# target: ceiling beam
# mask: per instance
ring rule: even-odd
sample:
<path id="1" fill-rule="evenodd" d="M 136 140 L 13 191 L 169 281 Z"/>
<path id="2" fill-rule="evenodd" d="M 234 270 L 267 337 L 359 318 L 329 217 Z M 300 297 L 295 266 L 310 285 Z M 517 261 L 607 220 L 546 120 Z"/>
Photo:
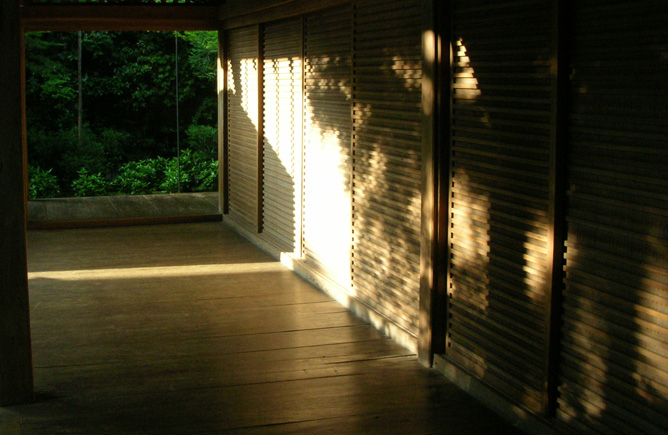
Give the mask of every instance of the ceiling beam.
<path id="1" fill-rule="evenodd" d="M 117 6 L 105 4 L 34 4 L 21 7 L 21 22 L 25 31 L 88 31 L 95 30 L 118 31 L 172 30 L 218 30 L 218 24 L 219 6 L 181 5 L 129 5 Z"/>
<path id="2" fill-rule="evenodd" d="M 219 18 L 223 23 L 223 27 L 227 29 L 246 26 L 266 22 L 289 18 L 312 12 L 345 4 L 350 3 L 352 0 L 320 0 L 316 1 L 310 0 L 228 0 L 220 7 Z"/>

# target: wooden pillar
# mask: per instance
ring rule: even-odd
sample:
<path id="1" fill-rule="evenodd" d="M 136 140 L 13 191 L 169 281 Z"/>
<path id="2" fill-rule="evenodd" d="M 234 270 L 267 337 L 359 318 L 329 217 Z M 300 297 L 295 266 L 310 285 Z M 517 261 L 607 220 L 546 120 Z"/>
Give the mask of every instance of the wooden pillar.
<path id="1" fill-rule="evenodd" d="M 0 174 L 0 402 L 0 407 L 32 401 L 33 389 L 26 253 L 26 207 L 24 126 L 23 121 L 24 104 L 23 95 L 23 38 L 20 26 L 18 1 L 3 1 L 0 5 L 0 66 Z"/>
<path id="2" fill-rule="evenodd" d="M 256 227 L 257 233 L 263 233 L 264 211 L 264 203 L 263 199 L 264 187 L 264 93 L 264 52 L 263 48 L 264 32 L 264 24 L 258 24 L 257 57 L 257 129 L 257 218 Z"/>
<path id="3" fill-rule="evenodd" d="M 229 214 L 228 168 L 228 140 L 227 125 L 228 121 L 227 84 L 227 56 L 225 36 L 225 32 L 221 24 L 218 33 L 217 81 L 218 105 L 218 159 L 219 163 L 218 176 L 219 209 L 222 214 Z"/>
<path id="4" fill-rule="evenodd" d="M 552 57 L 551 80 L 552 96 L 550 146 L 549 222 L 548 239 L 548 264 L 551 265 L 547 279 L 549 284 L 545 322 L 545 339 L 546 347 L 544 357 L 545 389 L 541 413 L 550 418 L 556 413 L 558 390 L 558 370 L 560 349 L 561 313 L 564 272 L 564 245 L 566 237 L 566 218 L 565 214 L 567 182 L 567 144 L 566 130 L 568 121 L 567 116 L 569 81 L 569 55 L 567 51 L 568 46 L 569 24 L 567 20 L 570 14 L 570 0 L 553 0 Z"/>
<path id="5" fill-rule="evenodd" d="M 439 70 L 441 59 L 441 36 L 433 2 L 428 1 L 424 3 L 423 17 L 422 54 L 423 65 L 422 94 L 423 123 L 422 128 L 422 212 L 421 235 L 419 318 L 418 359 L 423 365 L 432 366 L 434 353 L 440 351 L 439 344 L 444 341 L 440 322 L 446 321 L 440 317 L 439 302 L 439 246 L 438 242 L 439 202 L 438 196 L 439 188 L 438 182 L 440 153 L 440 138 L 438 130 L 439 111 L 441 110 Z"/>

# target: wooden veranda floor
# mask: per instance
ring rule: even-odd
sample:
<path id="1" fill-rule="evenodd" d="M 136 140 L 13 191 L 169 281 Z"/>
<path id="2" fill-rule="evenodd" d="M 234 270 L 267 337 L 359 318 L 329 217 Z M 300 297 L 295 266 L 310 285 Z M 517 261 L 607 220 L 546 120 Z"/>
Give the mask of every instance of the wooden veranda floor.
<path id="1" fill-rule="evenodd" d="M 353 434 L 386 433 L 510 434 L 516 431 L 437 373 L 419 365 L 413 355 L 350 314 L 347 310 L 251 245 L 220 222 L 92 229 L 34 230 L 29 232 L 29 270 L 36 404 L 0 409 L 0 432 L 30 434 L 78 433 L 93 434 L 157 433 L 338 433 Z"/>

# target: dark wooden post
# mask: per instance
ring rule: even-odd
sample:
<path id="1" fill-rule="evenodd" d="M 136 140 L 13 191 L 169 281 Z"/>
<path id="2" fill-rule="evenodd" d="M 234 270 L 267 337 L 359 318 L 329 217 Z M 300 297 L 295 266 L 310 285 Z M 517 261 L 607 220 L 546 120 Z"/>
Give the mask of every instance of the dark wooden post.
<path id="1" fill-rule="evenodd" d="M 439 137 L 437 133 L 438 110 L 440 110 L 439 91 L 440 37 L 434 11 L 434 4 L 430 1 L 424 3 L 423 18 L 422 52 L 423 66 L 422 93 L 423 122 L 422 131 L 422 215 L 421 232 L 420 281 L 418 359 L 423 364 L 429 366 L 433 365 L 433 355 L 442 339 L 439 326 L 440 321 L 437 308 L 438 304 L 438 205 Z"/>
<path id="2" fill-rule="evenodd" d="M 567 184 L 566 175 L 567 140 L 566 133 L 569 79 L 568 56 L 567 49 L 569 5 L 569 0 L 553 0 L 552 57 L 551 82 L 552 94 L 551 123 L 549 204 L 548 263 L 551 267 L 548 271 L 547 282 L 549 283 L 545 322 L 546 327 L 545 340 L 546 345 L 544 359 L 545 387 L 542 411 L 543 416 L 553 416 L 556 409 L 560 342 L 561 309 L 564 272 L 564 243 L 566 235 L 565 209 Z"/>
<path id="3" fill-rule="evenodd" d="M 258 234 L 263 232 L 264 212 L 263 192 L 264 192 L 264 100 L 264 70 L 263 46 L 264 34 L 264 26 L 259 23 L 258 28 L 257 55 L 257 96 L 258 100 L 257 105 L 257 176 L 257 221 L 256 225 Z"/>
<path id="4" fill-rule="evenodd" d="M 226 46 L 225 33 L 222 24 L 218 31 L 218 48 L 217 69 L 218 87 L 217 85 L 218 99 L 218 150 L 219 164 L 218 175 L 219 209 L 222 214 L 229 214 L 228 168 L 228 135 L 227 130 L 228 116 L 227 109 L 228 105 L 227 82 L 228 78 L 227 71 L 227 53 Z"/>
<path id="5" fill-rule="evenodd" d="M 18 1 L 3 1 L 0 6 L 0 66 L 0 181 L 0 407 L 32 401 L 33 389 L 26 253 L 26 194 L 24 130 L 23 67 L 23 38 L 20 26 Z"/>

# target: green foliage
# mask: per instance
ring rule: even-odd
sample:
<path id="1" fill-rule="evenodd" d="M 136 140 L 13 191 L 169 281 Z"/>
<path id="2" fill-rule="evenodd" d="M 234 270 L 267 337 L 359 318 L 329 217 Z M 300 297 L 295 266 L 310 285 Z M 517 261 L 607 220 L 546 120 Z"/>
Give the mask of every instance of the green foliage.
<path id="1" fill-rule="evenodd" d="M 78 176 L 77 172 L 82 168 L 86 168 L 93 173 L 104 172 L 109 169 L 104 154 L 104 149 L 94 132 L 87 128 L 82 129 L 82 140 L 79 144 L 77 127 L 73 127 L 66 130 L 48 131 L 34 128 L 28 130 L 28 147 L 29 163 L 34 166 L 43 167 L 51 167 L 55 176 L 59 179 L 64 187 L 69 187 Z M 66 190 L 65 194 L 72 193 Z"/>
<path id="2" fill-rule="evenodd" d="M 97 196 L 101 196 L 107 194 L 107 184 L 101 173 L 93 174 L 89 173 L 86 168 L 81 168 L 78 172 L 78 178 L 72 182 L 72 190 L 75 197 Z"/>
<path id="3" fill-rule="evenodd" d="M 29 187 L 29 199 L 46 198 L 50 198 L 58 196 L 60 193 L 60 189 L 57 177 L 51 173 L 52 169 L 44 170 L 39 167 L 32 166 L 28 165 Z"/>
<path id="4" fill-rule="evenodd" d="M 184 149 L 181 153 L 180 159 L 181 167 L 180 176 L 182 192 L 207 191 L 211 191 L 217 188 L 218 163 L 203 152 Z M 161 190 L 169 192 L 178 192 L 179 169 L 177 156 L 169 159 L 165 171 L 165 178 L 161 186 Z"/>
<path id="5" fill-rule="evenodd" d="M 189 148 L 203 153 L 211 158 L 216 158 L 218 146 L 217 128 L 206 125 L 191 124 L 186 130 L 187 142 Z"/>
<path id="6" fill-rule="evenodd" d="M 97 157 L 105 159 L 105 172 L 110 173 L 116 172 L 121 165 L 127 160 L 127 156 L 130 152 L 130 148 L 133 141 L 132 135 L 128 132 L 116 130 L 109 128 L 102 130 L 98 137 L 103 155 Z"/>
<path id="7" fill-rule="evenodd" d="M 114 181 L 113 184 L 119 193 L 134 195 L 141 194 L 151 194 L 159 191 L 164 180 L 167 161 L 166 159 L 159 157 L 155 159 L 147 159 L 139 161 L 129 162 L 121 166 L 119 174 Z"/>
<path id="8" fill-rule="evenodd" d="M 175 44 L 178 43 L 179 67 L 179 114 L 186 138 L 184 146 L 193 150 L 192 155 L 184 154 L 184 161 L 189 161 L 190 167 L 182 167 L 182 190 L 215 188 L 210 168 L 217 156 L 217 98 L 215 85 L 218 32 L 113 32 L 93 31 L 83 33 L 82 53 L 83 127 L 80 141 L 77 125 L 78 99 L 78 32 L 27 32 L 26 37 L 26 90 L 29 164 L 34 167 L 51 168 L 48 173 L 60 182 L 60 190 L 51 194 L 76 195 L 97 190 L 91 186 L 99 180 L 107 182 L 106 193 L 143 194 L 165 190 L 176 191 L 174 171 L 167 171 L 168 162 L 174 170 L 172 159 L 164 159 L 175 152 Z"/>
<path id="9" fill-rule="evenodd" d="M 215 67 L 218 53 L 218 33 L 214 31 L 200 31 L 196 32 L 190 31 L 179 33 L 179 37 L 190 45 L 190 54 L 187 59 L 194 73 L 199 78 L 211 81 L 215 80 L 216 76 L 216 71 Z"/>
<path id="10" fill-rule="evenodd" d="M 63 139 L 66 141 L 67 145 L 59 160 L 63 160 L 62 164 L 65 170 L 70 174 L 75 173 L 81 168 L 85 168 L 92 173 L 103 172 L 106 168 L 106 162 L 104 158 L 104 149 L 97 136 L 90 128 L 84 127 L 81 133 L 81 142 L 79 144 L 77 127 L 74 127 L 64 132 Z"/>
<path id="11" fill-rule="evenodd" d="M 28 121 L 28 126 L 53 126 L 53 130 L 76 124 L 77 78 L 76 36 L 72 39 L 71 34 L 38 32 L 30 32 L 25 35 L 26 53 L 26 98 Z"/>
<path id="12" fill-rule="evenodd" d="M 179 177 L 181 182 L 181 192 L 192 191 L 192 176 L 191 171 L 186 170 L 186 166 L 188 158 L 187 155 L 182 154 L 181 159 L 181 169 L 179 173 L 178 160 L 175 156 L 169 160 L 166 168 L 164 181 L 161 184 L 161 190 L 168 192 L 179 192 L 179 187 L 178 183 Z"/>
<path id="13" fill-rule="evenodd" d="M 218 160 L 203 160 L 196 173 L 196 178 L 198 181 L 198 185 L 195 190 L 203 192 L 212 191 L 216 191 L 218 188 Z"/>

